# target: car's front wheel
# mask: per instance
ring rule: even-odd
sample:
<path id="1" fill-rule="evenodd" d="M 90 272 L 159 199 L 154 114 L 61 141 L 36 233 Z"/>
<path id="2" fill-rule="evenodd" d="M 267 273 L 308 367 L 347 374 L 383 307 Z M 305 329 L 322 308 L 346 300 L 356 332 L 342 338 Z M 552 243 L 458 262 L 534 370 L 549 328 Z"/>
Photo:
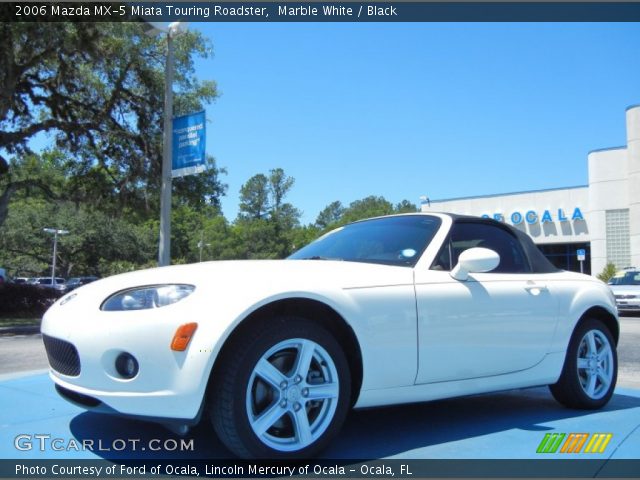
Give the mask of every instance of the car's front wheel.
<path id="1" fill-rule="evenodd" d="M 595 409 L 604 406 L 610 399 L 613 393 L 617 378 L 617 356 L 615 343 L 609 330 L 603 322 L 597 319 L 588 319 L 579 324 L 571 338 L 562 373 L 557 383 L 550 386 L 550 390 L 557 401 L 570 408 L 589 409 Z"/>
<path id="2" fill-rule="evenodd" d="M 247 458 L 287 458 L 312 456 L 319 452 L 340 429 L 350 405 L 350 380 L 349 366 L 342 349 L 331 333 L 318 324 L 300 317 L 278 317 L 265 322 L 233 344 L 233 349 L 222 359 L 223 363 L 216 371 L 210 398 L 213 425 L 222 442 L 237 455 Z"/>

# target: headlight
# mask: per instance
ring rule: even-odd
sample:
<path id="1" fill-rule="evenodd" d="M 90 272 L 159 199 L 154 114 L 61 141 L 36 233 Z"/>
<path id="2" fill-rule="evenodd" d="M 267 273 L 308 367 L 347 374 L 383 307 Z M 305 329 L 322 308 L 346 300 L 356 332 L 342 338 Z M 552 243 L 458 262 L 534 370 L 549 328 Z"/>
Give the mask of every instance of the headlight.
<path id="1" fill-rule="evenodd" d="M 176 303 L 191 294 L 195 290 L 195 286 L 179 284 L 177 285 L 163 285 L 139 287 L 126 290 L 117 293 L 108 298 L 101 306 L 101 310 L 106 311 L 121 311 L 138 310 L 158 308 Z"/>

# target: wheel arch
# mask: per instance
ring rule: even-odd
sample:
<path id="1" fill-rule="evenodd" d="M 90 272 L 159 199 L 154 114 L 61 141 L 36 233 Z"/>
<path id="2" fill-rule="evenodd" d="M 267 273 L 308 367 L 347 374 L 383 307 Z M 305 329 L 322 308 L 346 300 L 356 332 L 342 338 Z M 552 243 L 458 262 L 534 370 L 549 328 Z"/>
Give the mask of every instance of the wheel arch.
<path id="1" fill-rule="evenodd" d="M 363 365 L 361 348 L 353 329 L 337 311 L 321 301 L 302 297 L 287 298 L 275 300 L 262 306 L 248 314 L 244 319 L 239 322 L 225 340 L 212 366 L 208 380 L 207 391 L 229 353 L 234 348 L 234 344 L 249 330 L 258 324 L 276 316 L 298 316 L 316 322 L 324 327 L 332 333 L 342 347 L 350 367 L 351 373 L 351 405 L 354 405 L 359 395 L 363 378 Z"/>
<path id="2" fill-rule="evenodd" d="M 574 331 L 583 322 L 590 318 L 594 318 L 602 321 L 612 334 L 616 345 L 618 344 L 620 329 L 617 318 L 605 308 L 597 306 L 593 306 L 584 312 L 579 319 L 574 328 Z"/>

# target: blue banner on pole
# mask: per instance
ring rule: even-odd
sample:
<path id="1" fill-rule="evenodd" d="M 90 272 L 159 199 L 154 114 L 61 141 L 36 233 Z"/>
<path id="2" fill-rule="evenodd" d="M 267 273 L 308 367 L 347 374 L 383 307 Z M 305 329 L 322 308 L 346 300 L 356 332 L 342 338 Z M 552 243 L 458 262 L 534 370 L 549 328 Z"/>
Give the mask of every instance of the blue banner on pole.
<path id="1" fill-rule="evenodd" d="M 205 149 L 206 137 L 206 125 L 205 112 L 203 111 L 173 118 L 173 131 L 172 148 L 172 177 L 178 177 L 200 173 L 206 169 Z"/>

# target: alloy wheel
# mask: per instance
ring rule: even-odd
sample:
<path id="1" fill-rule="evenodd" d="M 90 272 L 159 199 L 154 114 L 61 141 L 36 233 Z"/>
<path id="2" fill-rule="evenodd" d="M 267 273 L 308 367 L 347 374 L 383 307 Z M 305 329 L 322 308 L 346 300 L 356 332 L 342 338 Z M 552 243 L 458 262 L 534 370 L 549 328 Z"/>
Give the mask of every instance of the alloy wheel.
<path id="1" fill-rule="evenodd" d="M 581 340 L 578 348 L 577 361 L 577 371 L 581 387 L 586 395 L 595 400 L 602 398 L 606 395 L 613 380 L 614 372 L 614 364 L 612 348 L 607 337 L 599 330 L 592 329 L 588 331 Z"/>
<path id="2" fill-rule="evenodd" d="M 272 449 L 283 452 L 289 452 L 303 449 L 317 440 L 329 427 L 335 414 L 340 392 L 338 374 L 334 361 L 324 348 L 312 340 L 299 338 L 294 338 L 279 342 L 262 355 L 254 367 L 249 380 L 246 393 L 246 410 L 251 428 L 261 442 Z"/>

